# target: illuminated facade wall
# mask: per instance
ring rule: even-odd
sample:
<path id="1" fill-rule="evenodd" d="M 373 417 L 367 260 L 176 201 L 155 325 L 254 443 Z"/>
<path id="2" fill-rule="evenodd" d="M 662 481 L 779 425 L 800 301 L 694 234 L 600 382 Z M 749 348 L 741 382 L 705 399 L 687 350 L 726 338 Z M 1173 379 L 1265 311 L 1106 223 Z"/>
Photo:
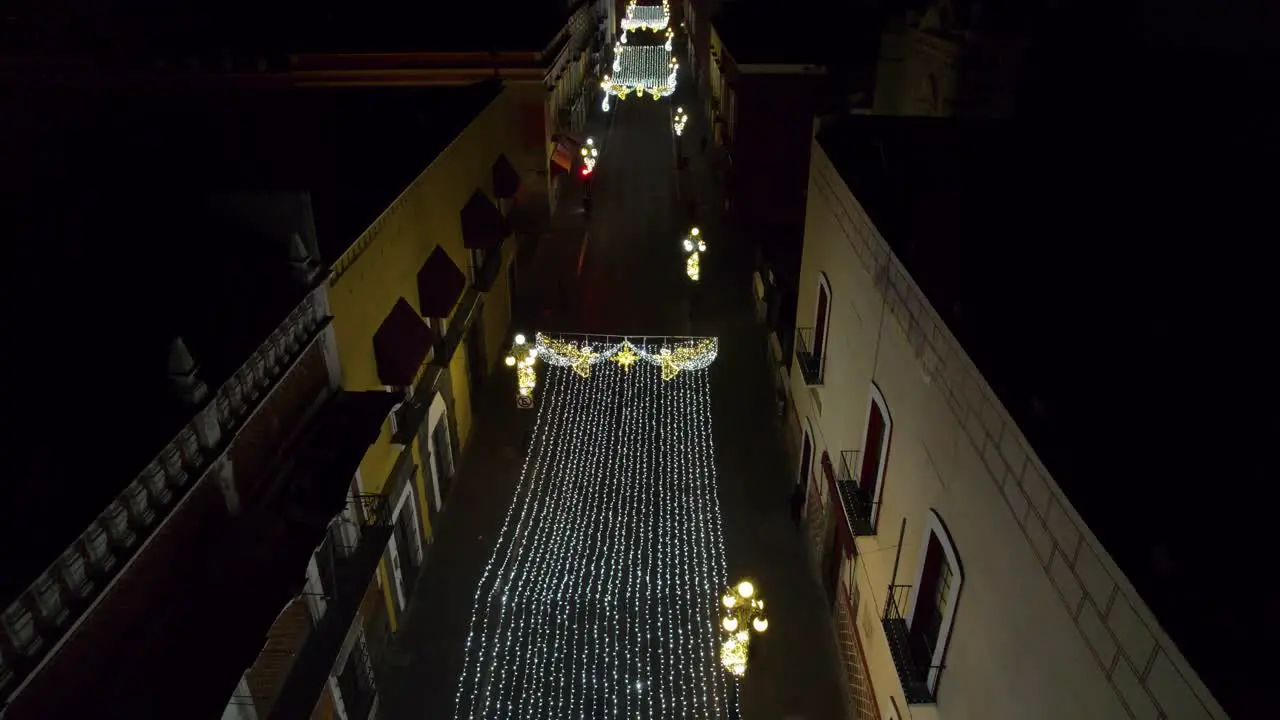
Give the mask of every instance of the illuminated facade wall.
<path id="1" fill-rule="evenodd" d="M 1056 484 L 990 388 L 862 210 L 819 144 L 814 142 L 796 325 L 826 332 L 816 380 L 791 364 L 789 390 L 796 411 L 788 419 L 798 478 L 808 489 L 806 518 L 816 574 L 833 588 L 840 640 L 857 718 L 1062 718 L 1222 718 L 1226 716 Z M 891 596 L 910 623 L 921 623 L 915 591 L 948 568 L 946 582 L 933 582 L 938 629 L 934 662 L 946 667 L 923 681 L 926 700 L 914 699 L 892 650 L 885 609 Z M 845 477 L 868 482 L 870 532 L 851 532 L 857 555 L 833 533 L 842 520 L 834 490 Z M 861 462 L 874 446 L 878 460 L 869 466 Z M 896 547 L 904 519 L 903 546 Z"/>
<path id="2" fill-rule="evenodd" d="M 512 95 L 504 90 L 440 156 L 429 165 L 407 190 L 335 265 L 343 269 L 330 280 L 331 307 L 344 371 L 343 387 L 353 390 L 382 389 L 372 338 L 400 299 L 420 311 L 417 273 L 439 245 L 456 267 L 470 277 L 460 305 L 466 304 L 475 257 L 465 248 L 459 213 L 478 188 L 491 203 L 494 195 L 491 167 L 500 154 L 514 155 L 519 149 L 518 117 L 514 111 Z M 505 268 L 516 252 L 513 241 L 502 245 L 502 265 L 491 288 L 478 298 L 484 359 L 468 359 L 470 342 L 459 342 L 439 381 L 440 394 L 448 400 L 447 419 L 451 444 L 449 461 L 454 469 L 471 436 L 474 414 L 470 375 L 474 367 L 493 368 L 510 322 L 510 295 Z M 359 476 L 363 492 L 378 493 L 388 484 L 405 450 L 411 451 L 421 534 L 430 541 L 429 498 L 437 492 L 424 481 L 432 460 L 414 437 L 407 445 L 393 442 L 393 421 L 389 420 L 361 463 Z M 417 579 L 401 577 L 385 561 L 380 573 L 393 631 L 402 608 L 395 590 Z M 418 370 L 415 385 L 423 380 L 436 359 L 433 352 Z M 461 322 L 456 309 L 434 331 L 446 333 L 452 322 Z"/>

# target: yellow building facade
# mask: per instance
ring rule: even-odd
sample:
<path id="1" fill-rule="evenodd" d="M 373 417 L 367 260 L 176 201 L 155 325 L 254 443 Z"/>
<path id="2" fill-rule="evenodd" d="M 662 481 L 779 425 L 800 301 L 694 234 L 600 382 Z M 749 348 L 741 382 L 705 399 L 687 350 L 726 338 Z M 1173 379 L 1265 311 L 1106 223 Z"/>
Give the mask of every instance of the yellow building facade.
<path id="1" fill-rule="evenodd" d="M 432 521 L 442 510 L 460 458 L 472 436 L 477 392 L 503 353 L 511 318 L 511 291 L 508 270 L 516 251 L 503 215 L 520 202 L 522 188 L 509 160 L 520 152 L 518 118 L 510 91 L 499 87 L 468 124 L 332 266 L 328 293 L 346 390 L 392 389 L 405 391 L 406 402 L 389 418 L 361 463 L 357 481 L 361 493 L 386 494 L 396 513 L 397 530 L 392 549 L 382 560 L 377 579 L 386 604 L 390 629 L 396 632 L 432 536 Z"/>

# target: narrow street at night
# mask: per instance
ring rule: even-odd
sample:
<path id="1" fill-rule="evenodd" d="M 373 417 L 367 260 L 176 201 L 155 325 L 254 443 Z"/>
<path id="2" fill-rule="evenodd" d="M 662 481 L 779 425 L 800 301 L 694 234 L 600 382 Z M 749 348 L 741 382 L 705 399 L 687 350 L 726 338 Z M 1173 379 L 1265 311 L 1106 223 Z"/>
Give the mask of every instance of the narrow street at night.
<path id="1" fill-rule="evenodd" d="M 830 616 L 798 530 L 787 513 L 792 474 L 781 442 L 764 333 L 756 321 L 751 294 L 752 251 L 736 241 L 724 220 L 722 189 L 716 179 L 714 149 L 703 155 L 699 142 L 707 122 L 692 91 L 679 89 L 673 97 L 614 99 L 609 114 L 594 106 L 584 134 L 594 137 L 602 153 L 589 182 L 593 200 L 590 214 L 583 212 L 584 183 L 578 168 L 564 180 L 561 201 L 532 264 L 539 276 L 522 285 L 521 309 L 528 324 L 513 331 L 644 337 L 694 336 L 718 338 L 720 355 L 707 370 L 728 581 L 750 578 L 769 603 L 769 630 L 754 642 L 750 671 L 741 682 L 741 713 L 743 718 L 836 718 L 844 715 Z M 458 704 L 477 589 L 495 550 L 528 453 L 537 445 L 533 428 L 536 411 L 516 410 L 513 372 L 488 386 L 476 435 L 460 467 L 460 476 L 436 527 L 434 541 L 405 626 L 379 675 L 384 717 L 506 717 L 495 707 L 484 713 Z M 679 243 L 691 226 L 691 211 L 709 244 L 696 299 Z M 671 126 L 674 110 L 685 105 L 692 119 L 679 148 Z M 690 156 L 684 172 L 677 171 L 677 152 Z M 688 715 L 655 713 L 662 717 L 704 717 L 697 710 Z"/>

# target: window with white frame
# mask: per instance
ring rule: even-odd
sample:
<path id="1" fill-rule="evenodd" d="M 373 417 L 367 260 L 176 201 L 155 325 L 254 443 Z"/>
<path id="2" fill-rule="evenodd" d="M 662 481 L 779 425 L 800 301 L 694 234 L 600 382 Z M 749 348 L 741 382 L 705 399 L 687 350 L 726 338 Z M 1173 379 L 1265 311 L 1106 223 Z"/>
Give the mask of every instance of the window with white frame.
<path id="1" fill-rule="evenodd" d="M 953 625 L 960 590 L 963 583 L 963 571 L 950 534 L 936 511 L 931 509 L 927 517 L 916 581 L 913 586 L 908 623 L 908 635 L 912 655 L 921 666 L 927 661 L 928 669 L 926 679 L 930 692 L 935 692 Z"/>

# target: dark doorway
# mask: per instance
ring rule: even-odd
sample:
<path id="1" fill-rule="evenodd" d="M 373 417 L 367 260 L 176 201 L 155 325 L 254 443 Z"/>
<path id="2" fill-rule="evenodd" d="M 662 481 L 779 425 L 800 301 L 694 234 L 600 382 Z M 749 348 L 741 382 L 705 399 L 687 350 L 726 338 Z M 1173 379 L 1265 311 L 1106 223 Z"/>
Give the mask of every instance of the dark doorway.
<path id="1" fill-rule="evenodd" d="M 886 426 L 883 412 L 878 403 L 873 400 L 871 404 L 860 478 L 858 487 L 866 493 L 868 500 L 874 501 L 876 486 L 880 472 Z"/>
<path id="2" fill-rule="evenodd" d="M 803 438 L 801 463 L 797 483 L 803 487 L 806 494 L 808 489 L 810 475 L 812 471 L 812 455 L 813 451 L 812 440 L 808 432 L 806 431 Z"/>
<path id="3" fill-rule="evenodd" d="M 817 309 L 813 334 L 814 338 L 812 352 L 815 362 L 821 363 L 824 357 L 825 343 L 825 336 L 827 328 L 827 320 L 829 309 L 829 298 L 825 286 L 820 284 L 818 290 Z"/>
<path id="4" fill-rule="evenodd" d="M 912 655 L 920 669 L 928 669 L 932 664 L 932 659 L 939 637 L 943 618 L 946 614 L 952 580 L 952 571 L 937 536 L 931 534 L 925 557 L 920 583 L 916 590 L 916 602 L 909 629 L 909 643 Z"/>
<path id="5" fill-rule="evenodd" d="M 842 557 L 839 533 L 832 522 L 831 538 L 826 555 L 826 566 L 824 576 L 824 583 L 829 607 L 833 607 L 839 582 L 839 575 Z"/>
<path id="6" fill-rule="evenodd" d="M 417 525 L 414 521 L 413 510 L 409 503 L 416 502 L 416 498 L 412 492 L 411 496 L 397 516 L 395 527 L 396 543 L 399 549 L 406 605 L 410 600 L 415 586 L 421 564 L 421 558 L 417 555 L 418 539 L 413 536 L 419 532 Z"/>
<path id="7" fill-rule="evenodd" d="M 440 503 L 436 510 L 441 511 L 447 503 L 448 494 L 453 478 L 453 466 L 446 418 L 442 417 L 433 428 L 431 434 L 431 447 L 432 465 L 436 480 Z"/>
<path id="8" fill-rule="evenodd" d="M 435 489 L 438 475 L 434 470 L 435 466 L 433 439 L 429 423 L 425 418 L 418 432 L 418 446 L 421 459 L 424 464 L 423 470 L 424 486 L 427 496 L 427 526 L 431 528 L 431 533 L 433 537 L 437 528 L 436 522 L 440 507 L 437 502 Z M 440 422 L 445 422 L 443 416 Z"/>
<path id="9" fill-rule="evenodd" d="M 365 644 L 362 640 L 353 646 L 338 678 L 338 683 L 348 718 L 366 718 L 371 710 L 376 694 L 376 688 Z"/>

